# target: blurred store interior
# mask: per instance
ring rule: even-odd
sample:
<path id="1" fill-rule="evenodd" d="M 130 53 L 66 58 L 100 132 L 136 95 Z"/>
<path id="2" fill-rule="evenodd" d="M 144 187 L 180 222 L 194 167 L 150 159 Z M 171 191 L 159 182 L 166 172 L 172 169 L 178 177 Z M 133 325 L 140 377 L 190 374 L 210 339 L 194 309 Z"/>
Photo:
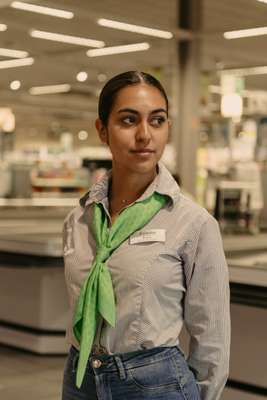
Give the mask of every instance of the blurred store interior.
<path id="1" fill-rule="evenodd" d="M 64 337 L 68 311 L 68 304 L 64 280 L 61 233 L 64 217 L 77 204 L 79 197 L 111 167 L 111 157 L 108 149 L 100 144 L 94 125 L 97 114 L 98 94 L 105 81 L 117 73 L 135 69 L 151 73 L 163 83 L 170 99 L 171 137 L 162 160 L 173 173 L 179 173 L 182 188 L 218 219 L 220 225 L 230 274 L 232 325 L 232 349 L 229 379 L 222 400 L 259 400 L 267 397 L 267 129 L 267 0 L 137 0 L 133 2 L 118 0 L 87 1 L 83 0 L 34 0 L 25 2 L 0 0 L 0 287 L 0 399 L 11 400 L 19 396 L 23 400 L 59 399 L 64 360 L 68 347 Z"/>

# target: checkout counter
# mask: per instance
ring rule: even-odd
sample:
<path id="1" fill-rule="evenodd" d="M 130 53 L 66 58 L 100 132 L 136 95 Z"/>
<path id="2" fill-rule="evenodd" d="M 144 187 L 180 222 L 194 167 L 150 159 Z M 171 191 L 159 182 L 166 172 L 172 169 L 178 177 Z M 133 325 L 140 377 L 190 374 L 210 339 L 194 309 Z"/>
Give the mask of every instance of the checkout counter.
<path id="1" fill-rule="evenodd" d="M 230 374 L 228 382 L 228 387 L 241 391 L 252 399 L 257 398 L 267 398 L 267 234 L 262 233 L 254 236 L 247 235 L 235 236 L 228 235 L 223 238 L 224 246 L 229 268 L 230 278 L 231 302 L 231 321 L 232 325 L 231 344 Z M 236 400 L 243 397 L 234 396 Z"/>
<path id="2" fill-rule="evenodd" d="M 41 354 L 65 354 L 68 346 L 65 340 L 65 331 L 68 314 L 68 303 L 64 279 L 61 238 L 62 222 L 69 210 L 74 207 L 77 201 L 73 199 L 26 200 L 0 202 L 0 343 L 18 347 Z M 224 235 L 223 241 L 230 272 L 232 327 L 232 344 L 229 386 L 246 391 L 256 390 L 256 393 L 267 393 L 267 278 L 267 232 L 256 235 Z"/>
<path id="3" fill-rule="evenodd" d="M 9 345 L 21 348 L 41 354 L 65 354 L 68 348 L 65 338 L 65 331 L 68 314 L 68 304 L 63 272 L 62 246 L 61 235 L 63 219 L 67 214 L 78 202 L 74 199 L 51 199 L 28 199 L 0 200 L 0 335 L 0 342 Z"/>

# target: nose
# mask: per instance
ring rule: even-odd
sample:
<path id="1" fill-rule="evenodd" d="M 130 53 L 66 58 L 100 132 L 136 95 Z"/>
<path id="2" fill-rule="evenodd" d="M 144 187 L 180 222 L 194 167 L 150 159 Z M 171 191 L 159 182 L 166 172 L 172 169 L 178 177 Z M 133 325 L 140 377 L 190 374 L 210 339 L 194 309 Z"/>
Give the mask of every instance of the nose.
<path id="1" fill-rule="evenodd" d="M 136 134 L 136 139 L 138 142 L 142 142 L 147 143 L 150 141 L 151 137 L 150 129 L 149 125 L 147 121 L 140 121 L 140 122 L 137 127 Z"/>

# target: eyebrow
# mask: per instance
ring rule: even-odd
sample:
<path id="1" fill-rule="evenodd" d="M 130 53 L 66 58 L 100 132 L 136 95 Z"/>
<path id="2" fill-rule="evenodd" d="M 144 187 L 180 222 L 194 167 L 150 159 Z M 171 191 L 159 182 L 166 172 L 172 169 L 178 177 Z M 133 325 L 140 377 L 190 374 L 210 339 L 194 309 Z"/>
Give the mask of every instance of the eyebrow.
<path id="1" fill-rule="evenodd" d="M 138 115 L 139 113 L 139 112 L 133 109 L 129 108 L 124 108 L 122 109 L 121 109 L 117 112 L 120 113 L 127 112 L 132 113 Z M 163 113 L 167 114 L 167 111 L 166 110 L 162 108 L 160 108 L 153 110 L 150 114 L 158 113 L 161 112 L 165 112 Z"/>

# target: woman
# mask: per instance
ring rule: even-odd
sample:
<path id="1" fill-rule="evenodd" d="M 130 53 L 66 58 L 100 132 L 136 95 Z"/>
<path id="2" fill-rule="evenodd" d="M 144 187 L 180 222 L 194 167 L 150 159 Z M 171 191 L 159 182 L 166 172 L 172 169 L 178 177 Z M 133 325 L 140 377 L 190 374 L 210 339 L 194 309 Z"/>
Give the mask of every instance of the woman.
<path id="1" fill-rule="evenodd" d="M 68 337 L 71 348 L 65 367 L 63 387 L 63 400 L 85 399 L 174 400 L 219 400 L 228 374 L 229 348 L 229 300 L 228 273 L 217 223 L 208 212 L 180 193 L 179 187 L 165 167 L 159 161 L 168 139 L 169 127 L 167 95 L 161 85 L 154 77 L 142 72 L 130 71 L 114 77 L 104 87 L 99 98 L 99 117 L 96 122 L 96 127 L 102 142 L 108 145 L 113 156 L 112 169 L 102 181 L 94 185 L 80 201 L 80 205 L 67 218 L 64 225 L 64 253 L 66 280 L 70 298 L 72 318 L 68 331 Z M 179 347 L 179 335 L 184 322 L 191 338 L 189 356 L 186 361 Z"/>

